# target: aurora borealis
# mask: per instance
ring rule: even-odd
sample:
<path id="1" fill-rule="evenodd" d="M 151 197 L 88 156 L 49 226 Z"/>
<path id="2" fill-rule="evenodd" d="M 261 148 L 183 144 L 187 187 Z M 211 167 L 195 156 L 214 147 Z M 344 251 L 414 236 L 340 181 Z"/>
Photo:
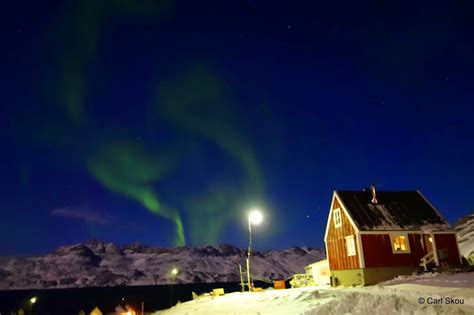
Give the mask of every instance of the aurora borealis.
<path id="1" fill-rule="evenodd" d="M 165 0 L 80 0 L 4 4 L 2 24 L 5 33 L 2 78 L 3 97 L 0 114 L 1 166 L 0 235 L 5 239 L 18 234 L 10 243 L 0 245 L 0 255 L 35 254 L 66 244 L 82 242 L 94 238 L 123 244 L 137 241 L 156 246 L 214 245 L 226 242 L 244 247 L 247 240 L 245 216 L 250 207 L 264 208 L 265 222 L 256 232 L 255 248 L 269 249 L 293 246 L 322 246 L 331 193 L 335 189 L 360 189 L 374 184 L 381 189 L 420 189 L 451 223 L 474 209 L 471 179 L 474 174 L 473 126 L 474 45 L 470 37 L 474 27 L 468 8 L 459 5 L 404 8 L 403 4 L 382 3 L 367 7 L 357 3 L 346 10 L 327 4 L 285 1 L 191 2 Z"/>

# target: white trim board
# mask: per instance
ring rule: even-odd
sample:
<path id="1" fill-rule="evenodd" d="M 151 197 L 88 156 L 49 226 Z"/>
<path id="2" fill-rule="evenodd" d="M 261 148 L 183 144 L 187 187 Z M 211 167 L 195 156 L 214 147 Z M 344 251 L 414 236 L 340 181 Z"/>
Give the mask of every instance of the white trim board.
<path id="1" fill-rule="evenodd" d="M 365 268 L 365 258 L 364 256 L 362 243 L 361 234 L 362 233 L 358 232 L 356 233 L 357 241 L 356 241 L 358 252 L 359 258 L 359 262 L 360 268 Z"/>
<path id="2" fill-rule="evenodd" d="M 358 226 L 353 220 L 351 216 L 347 210 L 347 209 L 338 194 L 337 191 L 334 191 L 334 195 L 337 199 L 346 216 L 349 220 L 349 221 L 353 227 L 355 232 L 360 232 L 360 230 Z"/>
<path id="3" fill-rule="evenodd" d="M 332 217 L 332 211 L 334 203 L 335 197 L 335 190 L 333 193 L 333 198 L 332 196 L 331 202 L 330 209 L 327 221 L 326 229 L 324 239 L 324 240 L 326 243 L 328 231 L 330 226 L 330 221 Z M 327 254 L 327 251 L 326 252 Z"/>

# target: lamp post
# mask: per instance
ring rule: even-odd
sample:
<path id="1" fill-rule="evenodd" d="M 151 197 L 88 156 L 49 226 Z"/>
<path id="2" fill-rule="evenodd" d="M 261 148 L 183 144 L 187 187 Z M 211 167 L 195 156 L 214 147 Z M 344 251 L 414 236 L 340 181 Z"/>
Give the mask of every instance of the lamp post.
<path id="1" fill-rule="evenodd" d="M 29 300 L 29 301 L 31 305 L 30 306 L 30 313 L 33 314 L 34 308 L 33 310 L 34 305 L 37 301 L 37 297 L 35 296 L 33 297 Z"/>
<path id="2" fill-rule="evenodd" d="M 171 274 L 173 277 L 177 277 L 176 276 L 178 273 L 178 269 L 177 268 L 173 268 L 171 272 Z"/>
<path id="3" fill-rule="evenodd" d="M 170 307 L 174 306 L 173 305 L 173 287 L 174 283 L 179 271 L 177 268 L 173 268 L 170 273 L 172 281 L 170 285 Z"/>
<path id="4" fill-rule="evenodd" d="M 260 210 L 256 209 L 253 209 L 249 214 L 248 218 L 249 240 L 248 254 L 247 261 L 247 278 L 249 290 L 249 292 L 252 290 L 251 285 L 251 264 L 252 240 L 252 227 L 251 229 L 252 224 L 257 225 L 261 223 L 263 219 L 263 216 Z"/>

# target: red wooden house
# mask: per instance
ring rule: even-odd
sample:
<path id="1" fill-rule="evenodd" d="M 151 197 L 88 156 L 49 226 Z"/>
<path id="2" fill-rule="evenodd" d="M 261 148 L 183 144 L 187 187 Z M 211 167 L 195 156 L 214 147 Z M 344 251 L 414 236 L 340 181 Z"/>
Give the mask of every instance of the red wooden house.
<path id="1" fill-rule="evenodd" d="M 422 267 L 426 270 L 432 265 L 439 269 L 461 264 L 461 259 L 455 231 L 439 213 L 419 191 L 384 191 L 376 192 L 373 186 L 369 190 L 359 191 L 335 191 L 333 195 L 325 235 L 326 248 L 331 274 L 331 282 L 333 286 L 367 285 L 390 279 L 402 274 L 409 274 Z"/>

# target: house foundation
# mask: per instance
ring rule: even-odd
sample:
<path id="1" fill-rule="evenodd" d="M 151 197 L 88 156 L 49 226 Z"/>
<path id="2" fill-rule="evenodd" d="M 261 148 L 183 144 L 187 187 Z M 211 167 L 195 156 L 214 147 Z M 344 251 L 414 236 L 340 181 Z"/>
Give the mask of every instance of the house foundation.
<path id="1" fill-rule="evenodd" d="M 340 286 L 359 286 L 364 285 L 364 274 L 363 269 L 348 269 L 346 270 L 337 270 L 335 271 L 331 270 L 331 286 L 335 287 Z"/>
<path id="2" fill-rule="evenodd" d="M 331 286 L 335 287 L 336 286 L 356 286 L 373 285 L 383 281 L 389 280 L 394 278 L 400 275 L 409 275 L 416 271 L 417 267 L 384 267 L 382 268 L 369 268 L 357 269 L 341 270 L 331 271 Z"/>

